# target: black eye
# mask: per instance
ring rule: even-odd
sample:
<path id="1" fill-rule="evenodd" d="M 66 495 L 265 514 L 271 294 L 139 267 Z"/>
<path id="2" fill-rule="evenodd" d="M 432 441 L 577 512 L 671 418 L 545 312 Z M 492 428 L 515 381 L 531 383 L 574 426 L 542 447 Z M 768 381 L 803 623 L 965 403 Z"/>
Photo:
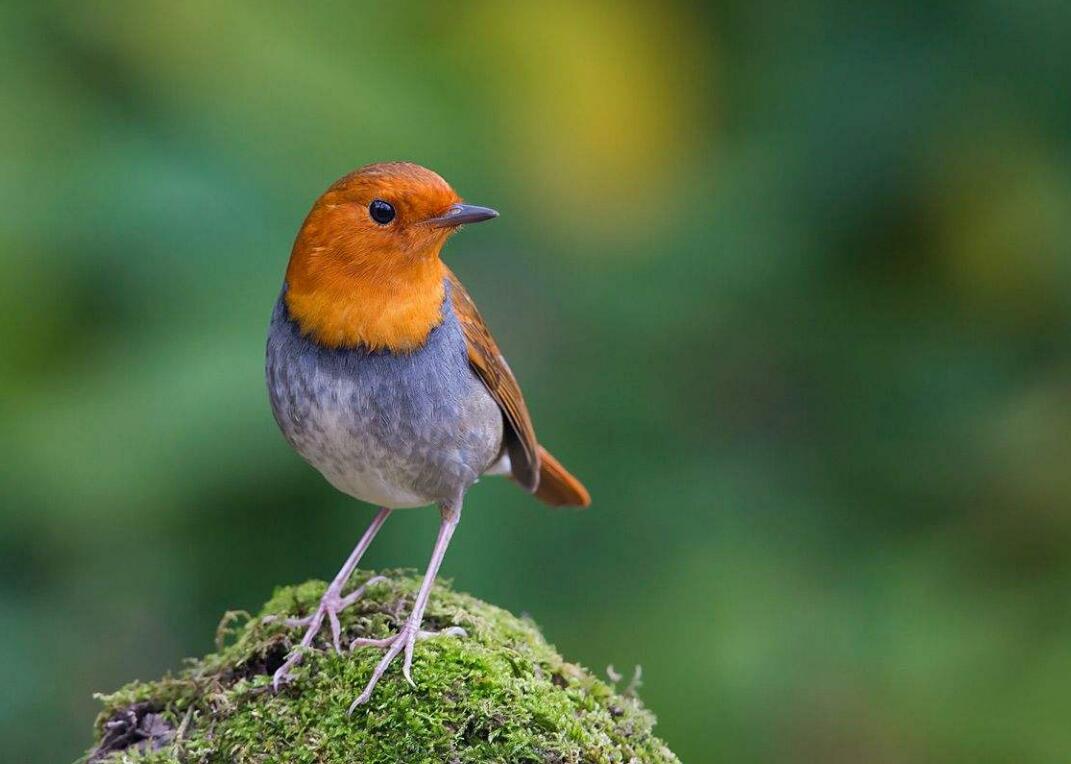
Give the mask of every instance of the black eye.
<path id="1" fill-rule="evenodd" d="M 395 217 L 396 213 L 394 207 L 386 201 L 376 199 L 371 202 L 369 206 L 369 213 L 372 219 L 376 222 L 384 225 L 390 223 Z"/>

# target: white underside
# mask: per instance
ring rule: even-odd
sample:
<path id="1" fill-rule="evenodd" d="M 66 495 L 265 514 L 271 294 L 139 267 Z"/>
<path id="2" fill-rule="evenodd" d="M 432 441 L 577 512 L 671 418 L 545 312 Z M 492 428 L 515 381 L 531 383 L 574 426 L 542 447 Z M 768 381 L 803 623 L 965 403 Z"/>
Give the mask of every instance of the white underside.
<path id="1" fill-rule="evenodd" d="M 332 486 L 343 493 L 376 506 L 399 509 L 425 507 L 435 503 L 435 499 L 420 495 L 399 486 L 388 471 L 365 465 L 358 469 L 351 465 L 341 473 L 322 464 L 316 466 Z M 511 472 L 511 462 L 508 454 L 504 450 L 502 455 L 484 471 L 483 475 L 496 476 L 509 476 Z M 329 422 L 325 428 L 325 435 L 338 441 L 340 447 L 349 435 L 334 422 Z"/>
<path id="2" fill-rule="evenodd" d="M 362 501 L 382 507 L 397 509 L 423 507 L 432 504 L 434 500 L 413 493 L 398 486 L 384 476 L 380 471 L 372 469 L 358 473 L 350 472 L 344 475 L 336 475 L 323 471 L 325 478 L 338 490 Z"/>
<path id="3" fill-rule="evenodd" d="M 346 454 L 353 446 L 353 436 L 339 412 L 326 407 L 317 412 L 321 433 L 321 438 L 311 453 L 302 453 L 336 489 L 350 496 L 374 505 L 395 509 L 423 507 L 435 503 L 433 498 L 417 494 L 400 485 L 393 470 L 376 464 L 377 458 L 351 459 L 327 459 L 324 454 Z"/>
<path id="4" fill-rule="evenodd" d="M 511 462 L 507 452 L 504 450 L 499 459 L 487 468 L 482 474 L 492 476 L 509 476 L 511 473 Z"/>
<path id="5" fill-rule="evenodd" d="M 394 509 L 416 508 L 430 505 L 435 501 L 405 490 L 392 483 L 381 471 L 374 469 L 367 469 L 360 472 L 348 472 L 344 475 L 331 474 L 325 470 L 323 473 L 326 479 L 337 489 L 349 495 L 371 504 Z M 482 474 L 490 476 L 507 476 L 511 474 L 511 464 L 508 454 L 504 454 Z"/>

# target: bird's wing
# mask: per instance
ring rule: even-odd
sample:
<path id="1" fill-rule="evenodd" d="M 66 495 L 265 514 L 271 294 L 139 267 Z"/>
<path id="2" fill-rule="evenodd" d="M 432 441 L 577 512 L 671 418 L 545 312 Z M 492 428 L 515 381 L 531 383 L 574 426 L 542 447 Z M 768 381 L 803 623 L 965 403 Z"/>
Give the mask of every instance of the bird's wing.
<path id="1" fill-rule="evenodd" d="M 452 306 L 461 324 L 466 341 L 469 363 L 498 404 L 504 415 L 507 424 L 505 440 L 514 479 L 531 492 L 535 492 L 540 482 L 540 451 L 529 413 L 517 382 L 471 297 L 455 274 L 447 269 L 447 277 L 450 284 Z"/>

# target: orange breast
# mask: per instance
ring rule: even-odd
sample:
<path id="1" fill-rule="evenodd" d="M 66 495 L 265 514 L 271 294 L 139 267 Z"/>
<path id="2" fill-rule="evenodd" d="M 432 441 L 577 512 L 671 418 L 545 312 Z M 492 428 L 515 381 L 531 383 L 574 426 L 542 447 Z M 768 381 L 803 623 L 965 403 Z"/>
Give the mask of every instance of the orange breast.
<path id="1" fill-rule="evenodd" d="M 329 246 L 310 246 L 307 241 L 323 241 L 323 237 L 303 237 L 295 245 L 287 272 L 286 305 L 303 333 L 325 347 L 339 348 L 364 346 L 370 349 L 406 352 L 421 346 L 432 329 L 441 322 L 446 270 L 438 255 L 438 250 L 403 253 L 385 260 L 381 257 L 354 251 L 348 242 Z M 307 221 L 306 230 L 312 225 L 314 234 L 317 221 Z"/>
<path id="2" fill-rule="evenodd" d="M 446 270 L 438 255 L 451 229 L 424 226 L 420 222 L 440 214 L 459 198 L 439 176 L 411 165 L 387 165 L 368 166 L 337 181 L 315 202 L 296 239 L 287 271 L 286 306 L 304 334 L 325 347 L 338 348 L 363 346 L 373 350 L 410 351 L 422 345 L 433 328 L 441 322 Z M 390 199 L 398 214 L 392 222 L 381 224 L 371 219 L 368 208 L 371 199 Z"/>
<path id="3" fill-rule="evenodd" d="M 364 346 L 374 350 L 410 351 L 421 346 L 432 329 L 441 322 L 444 293 L 442 262 L 435 258 L 415 269 L 416 273 L 394 274 L 390 277 L 373 280 L 339 277 L 326 280 L 318 278 L 311 283 L 299 273 L 289 273 L 286 303 L 290 313 L 304 333 L 325 347 L 339 348 Z"/>

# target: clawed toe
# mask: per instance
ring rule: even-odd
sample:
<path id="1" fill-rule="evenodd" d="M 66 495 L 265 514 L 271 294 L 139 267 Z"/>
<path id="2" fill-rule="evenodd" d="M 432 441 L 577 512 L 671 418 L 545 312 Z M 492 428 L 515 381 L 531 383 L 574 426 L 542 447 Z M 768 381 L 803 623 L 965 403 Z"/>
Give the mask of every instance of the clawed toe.
<path id="1" fill-rule="evenodd" d="M 349 647 L 351 651 L 359 647 L 372 647 L 385 648 L 392 644 L 394 640 L 393 636 L 388 638 L 379 639 L 365 638 L 356 638 L 351 642 Z"/>
<path id="2" fill-rule="evenodd" d="M 448 636 L 462 638 L 468 637 L 465 628 L 454 626 L 438 631 L 420 630 L 416 632 L 415 641 L 420 641 L 431 638 L 441 636 Z M 364 638 L 356 638 L 352 640 L 349 647 L 351 651 L 359 647 L 370 647 L 387 648 L 398 638 L 398 634 L 394 636 L 380 639 Z"/>
<path id="3" fill-rule="evenodd" d="M 374 647 L 386 649 L 386 653 L 374 669 L 371 677 L 363 692 L 353 702 L 346 713 L 352 714 L 356 708 L 369 700 L 379 680 L 396 657 L 404 651 L 402 671 L 404 677 L 411 686 L 417 687 L 411 675 L 413 655 L 416 642 L 439 636 L 467 637 L 467 633 L 463 628 L 455 626 L 438 631 L 421 630 L 408 622 L 398 633 L 390 637 L 379 639 L 357 638 L 350 643 L 351 650 L 357 647 Z"/>
<path id="4" fill-rule="evenodd" d="M 383 583 L 388 580 L 385 576 L 377 575 L 370 578 L 362 584 L 353 592 L 339 600 L 339 605 L 337 613 L 351 606 L 362 597 L 367 588 L 379 583 Z"/>
<path id="5" fill-rule="evenodd" d="M 386 581 L 384 576 L 374 576 L 345 597 L 340 596 L 333 586 L 326 591 L 314 613 L 303 618 L 286 618 L 279 616 L 267 616 L 263 622 L 282 622 L 289 628 L 308 627 L 301 641 L 289 654 L 286 661 L 273 675 L 272 685 L 277 692 L 279 687 L 293 679 L 292 671 L 301 661 L 305 651 L 310 648 L 313 640 L 322 628 L 324 619 L 328 620 L 331 632 L 331 640 L 336 653 L 342 654 L 341 637 L 341 625 L 338 617 L 339 613 L 359 600 L 369 586 Z"/>
<path id="6" fill-rule="evenodd" d="M 294 677 L 292 671 L 300 662 L 303 653 L 298 648 L 290 654 L 286 661 L 274 673 L 272 679 L 272 687 L 277 693 L 280 687 L 292 681 Z"/>

